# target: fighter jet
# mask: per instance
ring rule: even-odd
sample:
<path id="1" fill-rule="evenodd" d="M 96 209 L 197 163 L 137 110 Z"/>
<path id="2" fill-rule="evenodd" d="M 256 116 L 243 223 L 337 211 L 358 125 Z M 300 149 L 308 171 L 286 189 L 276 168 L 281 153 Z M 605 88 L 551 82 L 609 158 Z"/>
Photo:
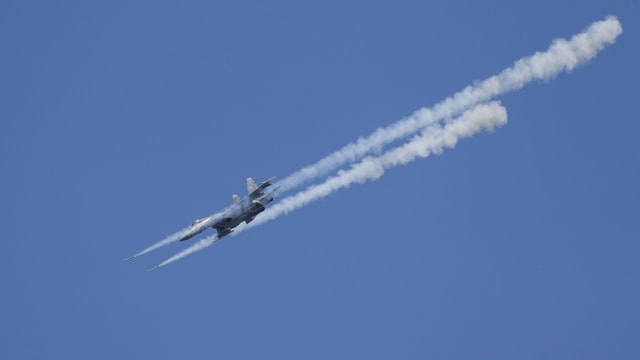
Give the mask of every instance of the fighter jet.
<path id="1" fill-rule="evenodd" d="M 264 189 L 270 186 L 275 177 L 272 177 L 258 186 L 252 178 L 247 178 L 247 187 L 248 195 L 242 199 L 237 195 L 233 194 L 233 205 L 228 209 L 222 212 L 211 215 L 207 217 L 195 220 L 182 236 L 179 241 L 184 241 L 189 239 L 209 228 L 215 228 L 219 239 L 233 232 L 233 229 L 243 222 L 249 223 L 260 213 L 264 211 L 267 204 L 273 201 L 275 192 L 279 189 L 279 186 L 268 193 L 264 193 Z"/>

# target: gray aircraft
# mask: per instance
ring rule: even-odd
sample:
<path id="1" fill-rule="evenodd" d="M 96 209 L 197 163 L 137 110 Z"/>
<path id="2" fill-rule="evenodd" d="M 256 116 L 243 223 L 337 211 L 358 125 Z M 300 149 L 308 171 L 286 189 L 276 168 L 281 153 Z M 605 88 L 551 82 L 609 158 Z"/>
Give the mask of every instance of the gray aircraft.
<path id="1" fill-rule="evenodd" d="M 184 241 L 189 239 L 211 227 L 216 229 L 218 238 L 221 238 L 233 232 L 233 229 L 243 222 L 249 223 L 260 213 L 264 211 L 267 204 L 273 201 L 275 192 L 280 188 L 278 186 L 267 194 L 263 190 L 270 186 L 275 177 L 272 177 L 258 186 L 252 178 L 247 178 L 247 187 L 248 195 L 242 198 L 234 194 L 232 206 L 223 212 L 214 214 L 204 218 L 195 220 L 182 236 L 179 241 Z"/>

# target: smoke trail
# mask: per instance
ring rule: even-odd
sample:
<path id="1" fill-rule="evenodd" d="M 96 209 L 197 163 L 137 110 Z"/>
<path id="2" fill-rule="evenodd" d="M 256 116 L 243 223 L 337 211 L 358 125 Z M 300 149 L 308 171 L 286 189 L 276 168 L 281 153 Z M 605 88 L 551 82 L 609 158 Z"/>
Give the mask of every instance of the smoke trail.
<path id="1" fill-rule="evenodd" d="M 181 238 L 184 233 L 189 229 L 186 228 L 168 236 L 162 240 L 154 244 L 134 255 L 128 258 L 124 259 L 124 261 L 128 261 L 147 253 L 174 242 Z"/>
<path id="2" fill-rule="evenodd" d="M 608 44 L 612 44 L 622 32 L 622 27 L 616 17 L 610 16 L 604 20 L 593 23 L 583 32 L 573 36 L 570 40 L 560 39 L 554 41 L 545 52 L 538 52 L 515 62 L 513 66 L 495 75 L 468 87 L 430 108 L 422 108 L 411 115 L 385 128 L 380 128 L 368 136 L 346 146 L 315 163 L 296 172 L 279 182 L 282 193 L 315 178 L 326 175 L 344 165 L 358 160 L 375 150 L 422 130 L 422 134 L 404 145 L 389 151 L 378 157 L 367 157 L 357 164 L 320 184 L 284 199 L 267 210 L 249 225 L 236 228 L 236 235 L 245 229 L 262 224 L 308 204 L 333 192 L 350 185 L 376 179 L 383 175 L 386 169 L 405 164 L 418 158 L 441 152 L 446 148 L 455 146 L 458 140 L 472 135 L 484 129 L 490 130 L 506 122 L 506 110 L 497 103 L 477 106 L 465 112 L 456 120 L 437 125 L 440 120 L 458 115 L 467 109 L 502 94 L 519 89 L 531 81 L 553 78 L 563 71 L 570 71 L 577 66 L 586 63 Z M 152 269 L 156 269 L 209 246 L 217 240 L 216 235 L 200 241 Z M 154 245 L 139 254 L 150 251 L 162 245 Z"/>
<path id="3" fill-rule="evenodd" d="M 176 261 L 193 253 L 197 252 L 206 248 L 214 244 L 218 239 L 217 235 L 213 235 L 202 240 L 176 254 L 158 265 L 148 270 L 148 271 L 152 271 Z"/>
<path id="4" fill-rule="evenodd" d="M 513 66 L 504 70 L 498 74 L 468 87 L 430 108 L 422 108 L 405 118 L 387 127 L 378 129 L 368 136 L 360 139 L 327 156 L 316 163 L 305 167 L 279 182 L 283 192 L 297 187 L 310 180 L 326 175 L 347 163 L 356 161 L 374 150 L 379 149 L 392 142 L 411 135 L 423 128 L 444 118 L 455 116 L 473 105 L 487 101 L 496 96 L 519 89 L 529 82 L 542 79 L 551 79 L 564 70 L 570 71 L 577 66 L 586 63 L 608 44 L 612 44 L 622 32 L 622 26 L 615 16 L 609 16 L 603 20 L 592 23 L 585 31 L 573 36 L 570 40 L 556 39 L 545 52 L 538 52 L 533 55 L 516 61 Z"/>
<path id="5" fill-rule="evenodd" d="M 267 210 L 254 220 L 251 224 L 238 226 L 232 234 L 236 235 L 247 229 L 267 222 L 326 196 L 342 188 L 348 187 L 354 183 L 363 183 L 369 180 L 376 180 L 384 174 L 385 170 L 400 165 L 404 165 L 418 158 L 424 158 L 433 153 L 441 153 L 445 147 L 450 148 L 454 147 L 460 138 L 469 137 L 482 130 L 491 130 L 506 123 L 507 116 L 506 109 L 497 102 L 479 105 L 464 113 L 458 118 L 440 126 L 433 126 L 425 129 L 421 135 L 416 137 L 404 145 L 390 150 L 378 157 L 367 157 L 357 164 L 322 183 L 297 194 L 284 199 Z M 219 239 L 215 235 L 204 239 L 148 270 L 152 271 L 176 261 L 210 246 Z"/>
<path id="6" fill-rule="evenodd" d="M 367 181 L 375 180 L 382 176 L 386 170 L 399 165 L 404 165 L 418 158 L 424 158 L 432 154 L 439 154 L 446 148 L 453 148 L 460 139 L 468 137 L 482 130 L 491 130 L 506 123 L 507 117 L 506 109 L 497 102 L 492 102 L 488 104 L 481 104 L 465 112 L 458 118 L 439 126 L 432 126 L 425 129 L 421 134 L 402 146 L 392 149 L 377 157 L 367 157 L 347 170 L 340 171 L 338 175 L 328 178 L 324 183 L 310 187 L 308 189 L 286 198 L 269 208 L 249 225 L 245 229 L 263 224 L 324 197 L 340 189 L 349 187 L 352 183 L 363 183 Z M 235 233 L 239 233 L 242 229 L 237 229 Z"/>

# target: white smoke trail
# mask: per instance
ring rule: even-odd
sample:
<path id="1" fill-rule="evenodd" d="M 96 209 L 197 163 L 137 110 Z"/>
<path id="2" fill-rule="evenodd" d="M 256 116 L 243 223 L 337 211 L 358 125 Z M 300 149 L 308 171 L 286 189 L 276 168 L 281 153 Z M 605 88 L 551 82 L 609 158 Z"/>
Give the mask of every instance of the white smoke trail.
<path id="1" fill-rule="evenodd" d="M 318 177 L 326 175 L 344 165 L 358 160 L 375 150 L 422 130 L 422 134 L 401 147 L 389 151 L 378 157 L 368 157 L 357 164 L 322 183 L 284 199 L 267 210 L 249 225 L 236 228 L 236 235 L 245 229 L 262 224 L 354 183 L 361 183 L 379 178 L 388 168 L 410 162 L 417 158 L 440 152 L 447 147 L 453 147 L 460 138 L 468 137 L 483 129 L 491 129 L 506 122 L 506 110 L 496 103 L 481 105 L 464 113 L 460 118 L 440 126 L 436 125 L 440 120 L 455 116 L 475 105 L 487 101 L 496 96 L 519 89 L 531 81 L 553 78 L 563 71 L 570 71 L 577 66 L 586 63 L 608 44 L 612 44 L 622 32 L 622 27 L 616 17 L 611 16 L 592 24 L 583 32 L 573 36 L 570 40 L 559 39 L 554 41 L 545 52 L 539 52 L 516 61 L 514 65 L 491 77 L 468 87 L 430 108 L 422 108 L 410 116 L 385 128 L 380 128 L 370 135 L 346 146 L 319 161 L 296 172 L 279 182 L 282 193 Z M 163 266 L 209 246 L 217 240 L 216 235 L 200 241 L 152 269 Z"/>
<path id="2" fill-rule="evenodd" d="M 181 238 L 184 233 L 189 229 L 185 228 L 168 236 L 162 240 L 154 244 L 134 255 L 124 260 L 124 261 L 128 261 L 147 253 L 162 247 L 170 244 L 176 241 Z"/>
<path id="3" fill-rule="evenodd" d="M 458 118 L 440 126 L 434 126 L 424 129 L 421 135 L 415 137 L 409 142 L 399 147 L 392 149 L 377 157 L 367 157 L 347 170 L 340 171 L 338 175 L 328 178 L 324 183 L 310 187 L 305 190 L 284 199 L 269 208 L 249 225 L 245 229 L 263 224 L 324 197 L 342 188 L 346 188 L 355 183 L 363 183 L 367 181 L 375 180 L 382 176 L 386 170 L 399 165 L 404 165 L 418 158 L 423 158 L 435 153 L 440 153 L 446 148 L 453 148 L 460 139 L 468 137 L 482 130 L 491 130 L 506 123 L 507 117 L 506 109 L 497 102 L 492 102 L 488 104 L 481 104 L 465 112 Z M 243 230 L 237 229 L 236 234 Z"/>
<path id="4" fill-rule="evenodd" d="M 570 40 L 556 39 L 545 52 L 538 52 L 531 56 L 520 59 L 511 67 L 504 70 L 498 74 L 468 87 L 430 108 L 422 108 L 411 115 L 387 127 L 378 129 L 368 136 L 349 144 L 312 165 L 303 168 L 279 182 L 283 192 L 290 190 L 318 177 L 326 175 L 344 165 L 356 161 L 364 156 L 393 142 L 413 134 L 423 128 L 442 119 L 454 116 L 476 104 L 487 101 L 501 94 L 519 89 L 529 82 L 536 80 L 553 78 L 563 71 L 570 71 L 577 66 L 586 63 L 608 44 L 612 44 L 622 32 L 622 26 L 615 16 L 609 16 L 603 20 L 592 23 L 585 31 L 573 36 Z"/>
<path id="5" fill-rule="evenodd" d="M 506 123 L 507 116 L 506 109 L 497 102 L 478 105 L 464 113 L 458 118 L 440 126 L 433 126 L 425 129 L 423 133 L 404 145 L 390 150 L 378 157 L 367 157 L 357 164 L 322 183 L 292 196 L 286 198 L 274 205 L 254 220 L 251 224 L 237 227 L 233 234 L 236 235 L 247 229 L 267 222 L 306 205 L 354 183 L 363 183 L 369 180 L 375 180 L 382 176 L 386 169 L 411 162 L 417 158 L 424 158 L 433 153 L 439 153 L 446 147 L 450 148 L 454 147 L 459 139 L 471 136 L 482 130 L 491 130 Z M 204 239 L 185 249 L 158 265 L 150 269 L 150 271 L 169 264 L 212 245 L 219 239 L 215 235 Z"/>
<path id="6" fill-rule="evenodd" d="M 197 252 L 206 248 L 214 244 L 218 239 L 217 235 L 213 235 L 199 241 L 193 245 L 181 251 L 153 268 L 149 269 L 150 272 L 156 269 L 181 259 L 193 253 Z"/>

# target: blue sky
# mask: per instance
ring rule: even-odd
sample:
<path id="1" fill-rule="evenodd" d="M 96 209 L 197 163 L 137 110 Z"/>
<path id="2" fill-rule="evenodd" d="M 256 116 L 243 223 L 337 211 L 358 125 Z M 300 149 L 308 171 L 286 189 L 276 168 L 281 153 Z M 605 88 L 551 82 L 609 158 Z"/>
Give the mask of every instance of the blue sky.
<path id="1" fill-rule="evenodd" d="M 640 161 L 638 111 L 640 10 L 635 0 L 566 2 L 451 1 L 319 2 L 194 1 L 74 2 L 4 1 L 0 7 L 0 147 L 0 222 L 5 232 L 1 244 L 0 357 L 9 359 L 86 358 L 367 359 L 638 359 L 640 331 L 639 240 Z M 481 133 L 436 156 L 388 171 L 380 180 L 349 188 L 151 273 L 145 271 L 189 245 L 173 244 L 126 263 L 120 261 L 200 218 L 228 206 L 232 194 L 245 192 L 245 178 L 284 177 L 347 144 L 504 69 L 520 58 L 545 49 L 554 38 L 571 36 L 608 15 L 617 15 L 625 32 L 591 62 L 550 81 L 534 83 L 499 98 L 508 111 L 509 123 L 491 134 Z"/>

